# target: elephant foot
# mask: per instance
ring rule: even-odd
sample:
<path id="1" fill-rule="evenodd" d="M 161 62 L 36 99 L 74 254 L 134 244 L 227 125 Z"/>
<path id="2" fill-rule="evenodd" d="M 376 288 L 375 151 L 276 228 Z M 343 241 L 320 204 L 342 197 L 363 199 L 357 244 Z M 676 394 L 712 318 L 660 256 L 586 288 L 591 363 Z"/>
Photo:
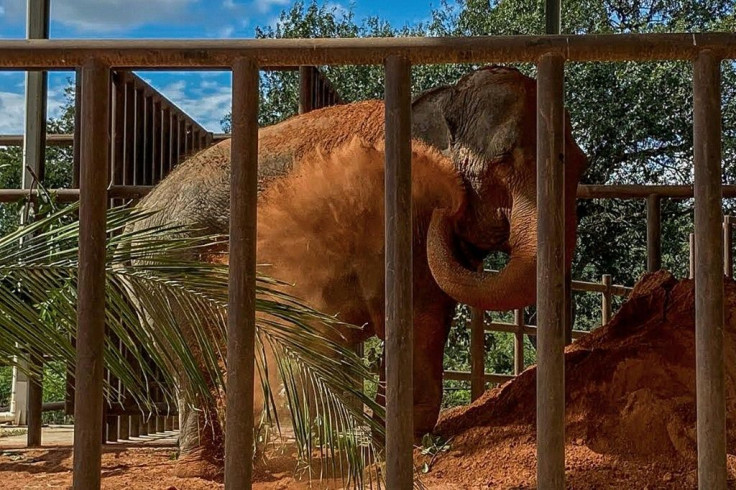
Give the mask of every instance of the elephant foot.
<path id="1" fill-rule="evenodd" d="M 219 481 L 223 481 L 224 471 L 224 459 L 219 455 L 219 451 L 213 451 L 206 448 L 200 447 L 180 456 L 175 466 L 174 475 L 180 478 L 198 478 L 206 480 Z"/>

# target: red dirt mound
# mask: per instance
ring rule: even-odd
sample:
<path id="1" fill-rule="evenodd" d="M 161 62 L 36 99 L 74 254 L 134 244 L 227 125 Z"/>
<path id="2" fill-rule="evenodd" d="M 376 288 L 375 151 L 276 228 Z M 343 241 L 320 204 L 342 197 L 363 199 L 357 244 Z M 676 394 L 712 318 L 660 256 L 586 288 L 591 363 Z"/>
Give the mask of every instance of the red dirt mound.
<path id="1" fill-rule="evenodd" d="M 567 476 L 570 488 L 694 488 L 696 484 L 695 413 L 694 284 L 691 280 L 678 281 L 666 271 L 646 275 L 637 285 L 630 298 L 611 322 L 566 349 L 566 404 Z M 488 392 L 473 404 L 444 413 L 436 430 L 445 437 L 454 436 L 450 453 L 437 459 L 426 479 L 430 486 L 453 483 L 463 488 L 530 488 L 535 486 L 535 419 L 536 367 L 532 367 L 504 386 Z M 736 440 L 733 421 L 736 413 L 736 283 L 728 280 L 726 286 L 726 315 L 725 344 L 729 466 L 732 485 L 736 474 Z"/>

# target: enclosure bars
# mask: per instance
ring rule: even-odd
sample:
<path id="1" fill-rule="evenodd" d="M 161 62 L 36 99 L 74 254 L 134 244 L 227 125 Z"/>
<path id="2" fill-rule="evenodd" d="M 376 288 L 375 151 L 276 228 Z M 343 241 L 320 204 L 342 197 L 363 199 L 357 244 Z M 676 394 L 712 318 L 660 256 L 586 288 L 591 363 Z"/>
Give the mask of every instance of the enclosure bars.
<path id="1" fill-rule="evenodd" d="M 564 58 L 555 54 L 545 54 L 538 60 L 537 103 L 537 205 L 538 209 L 537 304 L 538 326 L 537 347 L 537 485 L 542 490 L 564 490 L 565 449 L 564 430 L 565 407 L 564 384 L 564 360 L 566 303 L 565 298 L 565 283 L 564 148 L 564 117 L 563 100 Z"/>
<path id="2" fill-rule="evenodd" d="M 105 330 L 105 275 L 107 183 L 109 144 L 109 68 L 96 59 L 90 59 L 82 65 L 82 125 L 80 159 L 80 235 L 79 258 L 77 320 L 78 323 L 76 376 L 73 475 L 74 488 L 80 490 L 99 488 L 101 480 L 101 443 L 103 396 L 103 349 Z"/>
<path id="3" fill-rule="evenodd" d="M 25 135 L 23 143 L 22 189 L 29 189 L 43 185 L 45 178 L 45 146 L 47 99 L 47 71 L 31 71 L 25 73 L 25 103 L 26 107 L 25 120 Z M 36 352 L 31 355 L 29 360 L 38 370 L 38 376 L 32 376 L 27 373 L 22 373 L 16 366 L 14 369 L 16 376 L 25 376 L 27 380 L 27 411 L 26 415 L 27 429 L 27 447 L 41 446 L 42 420 L 42 405 L 43 353 Z M 32 39 L 49 39 L 50 0 L 29 0 L 27 4 L 27 38 Z M 33 203 L 27 203 L 22 214 L 21 225 L 27 216 L 26 211 L 33 207 Z"/>
<path id="4" fill-rule="evenodd" d="M 413 377 L 413 348 L 412 247 L 413 229 L 412 225 L 411 136 L 411 100 L 410 63 L 406 58 L 399 56 L 388 56 L 385 62 L 385 156 L 385 314 L 386 318 L 385 333 L 386 425 L 386 485 L 387 489 L 411 490 L 413 486 L 413 438 L 414 434 L 413 411 L 414 400 Z"/>
<path id="5" fill-rule="evenodd" d="M 712 59 L 734 58 L 736 54 L 736 34 L 653 34 L 649 35 L 622 35 L 485 38 L 420 39 L 357 39 L 291 40 L 136 42 L 105 41 L 29 42 L 0 41 L 0 67 L 20 69 L 39 69 L 80 65 L 84 64 L 87 72 L 100 74 L 100 62 L 86 63 L 91 55 L 97 55 L 102 62 L 117 66 L 156 66 L 168 68 L 194 66 L 203 68 L 230 66 L 237 57 L 253 56 L 262 64 L 277 62 L 282 65 L 304 64 L 379 63 L 388 56 L 405 55 L 411 63 L 484 62 L 515 62 L 535 60 L 548 53 L 540 67 L 540 92 L 556 72 L 553 67 L 564 59 L 572 61 L 614 60 L 694 59 L 700 50 L 712 50 Z M 95 331 L 94 327 L 102 318 L 94 298 L 96 291 L 89 280 L 80 284 L 80 315 L 82 331 Z M 564 473 L 564 460 L 555 444 L 540 446 L 540 462 L 557 482 Z M 540 302 L 549 302 L 552 324 L 559 326 L 561 315 L 559 288 L 545 290 L 539 286 Z M 722 446 L 698 449 L 700 453 L 716 456 L 712 459 L 699 456 L 700 478 L 707 472 L 719 471 Z M 540 250 L 542 266 L 562 250 L 560 236 L 555 236 L 545 251 Z M 715 434 L 721 433 L 718 422 L 699 411 L 698 426 Z M 89 165 L 94 155 L 106 150 L 90 136 L 84 135 L 88 142 L 84 160 Z M 558 416 L 556 427 L 541 427 L 549 433 L 542 439 L 552 443 L 562 435 Z M 91 464 L 99 471 L 99 439 L 96 448 L 88 446 L 82 456 L 96 456 Z M 698 400 L 713 407 L 724 403 L 722 391 L 714 390 L 712 400 Z M 699 195 L 718 191 L 712 183 L 698 179 Z M 89 236 L 90 224 L 105 221 L 82 214 L 83 231 Z M 710 359 L 708 373 L 722 371 L 722 358 Z M 91 400 L 96 393 L 94 384 L 88 383 L 81 392 Z M 551 363 L 559 368 L 562 357 L 557 355 L 556 349 L 549 349 Z M 700 298 L 712 313 L 718 308 L 702 292 Z M 90 248 L 88 239 L 82 262 L 94 257 L 95 247 Z M 703 358 L 696 357 L 699 382 L 704 377 Z M 555 409 L 541 400 L 543 407 L 551 411 L 544 416 L 555 421 Z M 106 125 L 91 126 L 92 133 L 105 135 Z M 101 363 L 101 350 L 83 354 Z M 85 89 L 92 93 L 105 91 L 105 84 L 94 84 L 98 87 Z M 715 199 L 707 203 L 700 201 L 703 209 L 715 210 Z M 717 272 L 712 267 L 699 273 L 707 278 Z M 707 236 L 702 228 L 697 228 L 701 241 L 707 243 Z M 104 108 L 106 97 L 96 99 L 97 109 Z M 537 204 L 543 209 L 548 202 L 543 194 Z M 552 271 L 539 267 L 541 279 Z M 559 176 L 560 169 L 551 165 L 551 174 Z M 87 195 L 82 202 L 94 202 L 93 195 Z M 551 338 L 541 344 L 551 347 L 555 342 Z M 86 273 L 96 270 L 92 259 Z M 704 154 L 695 159 L 703 167 Z M 717 351 L 696 344 L 698 350 Z M 540 233 L 547 231 L 545 223 L 540 223 Z M 700 143 L 708 134 L 700 134 L 696 140 Z M 696 113 L 702 103 L 696 96 Z M 548 322 L 540 322 L 540 328 L 549 328 Z M 551 146 L 542 142 L 540 146 L 543 151 Z M 99 472 L 92 483 L 99 485 Z M 549 119 L 552 126 L 563 122 Z M 719 262 L 717 271 L 719 276 L 723 263 Z M 555 390 L 563 385 L 558 378 Z M 547 206 L 546 211 L 555 211 L 554 206 Z M 538 392 L 538 398 L 544 398 L 545 392 Z M 699 439 L 701 445 L 713 443 Z M 106 198 L 103 190 L 100 203 Z M 95 403 L 102 403 L 100 394 Z M 546 369 L 541 363 L 540 373 Z M 720 247 L 720 231 L 717 235 Z"/>
<path id="6" fill-rule="evenodd" d="M 720 59 L 709 50 L 702 50 L 694 62 L 693 82 L 694 96 L 694 121 L 695 245 L 695 300 L 697 444 L 698 460 L 698 487 L 704 489 L 726 489 L 726 429 L 725 418 L 723 329 L 724 324 L 722 218 L 721 171 L 721 122 Z"/>
<path id="7" fill-rule="evenodd" d="M 234 61 L 232 88 L 231 199 L 229 250 L 229 289 L 227 338 L 227 373 L 225 451 L 225 488 L 229 490 L 251 489 L 253 438 L 254 421 L 253 412 L 256 262 L 256 227 L 258 139 L 259 75 L 258 66 L 254 60 L 249 58 L 241 58 Z"/>

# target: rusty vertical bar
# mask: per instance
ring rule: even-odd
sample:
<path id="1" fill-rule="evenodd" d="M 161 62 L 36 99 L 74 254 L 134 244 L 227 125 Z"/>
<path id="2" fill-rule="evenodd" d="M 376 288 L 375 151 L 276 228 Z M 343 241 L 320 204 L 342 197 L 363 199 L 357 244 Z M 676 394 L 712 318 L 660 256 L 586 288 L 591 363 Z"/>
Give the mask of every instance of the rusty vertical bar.
<path id="1" fill-rule="evenodd" d="M 168 160 L 166 163 L 166 175 L 176 166 L 178 151 L 178 140 L 176 137 L 178 129 L 178 121 L 175 114 L 172 111 L 169 116 L 169 128 L 168 143 L 169 147 L 168 152 Z"/>
<path id="2" fill-rule="evenodd" d="M 119 418 L 119 440 L 130 440 L 130 417 L 127 415 L 121 415 Z M 120 407 L 126 407 L 125 389 L 122 380 L 118 380 L 118 397 L 117 402 Z M 127 357 L 128 351 L 124 345 L 122 340 L 119 340 L 118 347 L 124 357 Z"/>
<path id="3" fill-rule="evenodd" d="M 79 255 L 77 319 L 78 325 L 76 351 L 76 376 L 73 475 L 74 488 L 80 490 L 100 488 L 103 387 L 102 379 L 104 363 L 103 355 L 105 328 L 105 261 L 107 181 L 107 164 L 109 157 L 109 68 L 95 59 L 91 59 L 83 65 L 80 189 L 80 234 Z"/>
<path id="4" fill-rule="evenodd" d="M 724 273 L 726 277 L 733 278 L 733 235 L 732 231 L 733 227 L 733 223 L 732 216 L 728 215 L 724 217 L 723 225 L 724 255 Z"/>
<path id="5" fill-rule="evenodd" d="M 125 152 L 125 119 L 126 115 L 125 92 L 125 85 L 119 76 L 113 76 L 112 91 L 113 91 L 112 102 L 112 118 L 111 155 L 112 183 L 116 185 L 123 184 L 125 168 L 124 162 Z"/>
<path id="6" fill-rule="evenodd" d="M 471 400 L 476 400 L 485 392 L 485 370 L 484 366 L 485 356 L 485 336 L 484 319 L 485 311 L 477 308 L 471 308 L 471 343 L 470 347 L 471 381 Z"/>
<path id="7" fill-rule="evenodd" d="M 514 374 L 518 375 L 525 370 L 524 353 L 524 329 L 525 325 L 524 318 L 524 309 L 516 309 L 514 312 L 514 321 L 516 328 L 514 335 Z"/>
<path id="8" fill-rule="evenodd" d="M 689 236 L 689 278 L 694 280 L 695 276 L 695 237 L 694 233 L 690 233 Z"/>
<path id="9" fill-rule="evenodd" d="M 72 179 L 72 188 L 79 188 L 80 166 L 81 140 L 81 79 L 81 69 L 77 68 L 75 71 L 75 96 L 74 119 L 75 123 L 73 137 L 73 156 Z"/>
<path id="10" fill-rule="evenodd" d="M 148 185 L 152 185 L 153 150 L 152 146 L 153 140 L 153 101 L 150 95 L 143 91 L 143 95 L 144 119 L 143 124 L 144 130 L 142 143 L 144 152 L 143 158 L 142 177 L 142 183 Z"/>
<path id="11" fill-rule="evenodd" d="M 170 158 L 170 136 L 171 130 L 170 121 L 171 123 L 170 110 L 168 107 L 163 107 L 161 115 L 161 127 L 160 144 L 161 148 L 160 152 L 159 173 L 159 178 L 162 179 L 168 174 L 168 169 Z"/>
<path id="12" fill-rule="evenodd" d="M 187 157 L 186 138 L 186 125 L 184 119 L 180 119 L 179 122 L 178 134 L 179 144 L 179 152 L 178 154 L 179 158 L 179 162 L 183 161 Z"/>
<path id="13" fill-rule="evenodd" d="M 610 321 L 612 314 L 612 293 L 611 291 L 612 279 L 610 274 L 603 274 L 602 279 L 602 283 L 606 289 L 602 294 L 602 301 L 601 306 L 602 310 L 601 315 L 602 325 L 607 325 Z"/>
<path id="14" fill-rule="evenodd" d="M 124 84 L 125 96 L 124 134 L 123 179 L 123 185 L 129 185 L 133 183 L 133 171 L 135 159 L 134 149 L 135 137 L 135 92 L 132 83 L 127 82 Z"/>
<path id="15" fill-rule="evenodd" d="M 313 96 L 312 98 L 313 91 L 314 79 L 313 66 L 299 66 L 299 82 L 300 84 L 298 114 L 303 114 L 313 110 Z"/>
<path id="16" fill-rule="evenodd" d="M 386 244 L 385 265 L 386 336 L 385 341 L 386 397 L 386 488 L 397 489 L 411 489 L 413 484 L 413 351 L 412 242 L 411 157 L 411 68 L 409 60 L 400 56 L 389 56 L 385 62 L 385 118 L 386 150 L 385 183 L 385 240 Z"/>
<path id="17" fill-rule="evenodd" d="M 565 468 L 564 423 L 565 409 L 564 386 L 565 304 L 564 192 L 564 116 L 563 107 L 564 85 L 564 60 L 560 55 L 544 54 L 538 62 L 537 170 L 538 238 L 537 289 L 538 332 L 537 347 L 538 363 L 537 386 L 537 480 L 540 490 L 563 490 L 565 486 Z"/>
<path id="18" fill-rule="evenodd" d="M 161 152 L 162 148 L 161 143 L 161 129 L 162 123 L 161 102 L 157 100 L 152 101 L 151 128 L 151 143 L 150 182 L 154 186 L 160 179 Z"/>
<path id="19" fill-rule="evenodd" d="M 184 147 L 185 149 L 184 154 L 189 157 L 193 152 L 192 143 L 192 125 L 187 121 L 185 122 L 184 141 Z"/>
<path id="20" fill-rule="evenodd" d="M 257 63 L 251 59 L 240 58 L 233 65 L 232 99 L 231 184 L 230 249 L 227 360 L 227 398 L 225 448 L 225 487 L 229 490 L 251 489 L 253 442 L 253 401 L 255 326 L 256 223 L 258 139 L 259 74 Z"/>
<path id="21" fill-rule="evenodd" d="M 145 150 L 146 129 L 145 124 L 145 106 L 143 92 L 142 90 L 135 89 L 135 146 L 135 159 L 133 177 L 133 184 L 136 185 L 144 184 Z"/>
<path id="22" fill-rule="evenodd" d="M 565 314 L 564 321 L 565 341 L 565 345 L 568 345 L 572 343 L 572 333 L 574 326 L 574 310 L 575 306 L 573 297 L 572 280 L 572 270 L 565 270 L 564 285 L 564 294 Z"/>
<path id="23" fill-rule="evenodd" d="M 149 434 L 148 427 L 148 421 L 150 414 L 151 413 L 143 413 L 139 418 L 139 427 L 138 431 L 140 436 L 146 436 Z"/>
<path id="24" fill-rule="evenodd" d="M 694 171 L 695 225 L 695 264 L 696 398 L 698 467 L 698 488 L 717 490 L 727 489 L 725 400 L 724 385 L 724 298 L 722 224 L 723 220 L 721 178 L 722 173 L 721 152 L 721 119 L 720 60 L 710 50 L 704 50 L 697 55 L 694 65 L 693 84 L 694 94 Z"/>
<path id="25" fill-rule="evenodd" d="M 546 0 L 545 17 L 545 34 L 560 34 L 561 28 L 561 0 Z"/>
<path id="26" fill-rule="evenodd" d="M 652 194 L 647 197 L 647 272 L 654 272 L 661 269 L 661 199 L 657 194 Z"/>
<path id="27" fill-rule="evenodd" d="M 23 152 L 22 189 L 29 189 L 43 183 L 45 176 L 46 128 L 47 96 L 47 71 L 27 71 L 25 75 L 25 129 L 23 141 Z M 25 410 L 26 408 L 27 440 L 28 447 L 36 447 L 41 445 L 42 420 L 42 363 L 35 366 L 38 376 L 34 375 L 27 376 L 27 383 L 23 384 L 17 383 L 14 389 L 27 389 Z M 49 0 L 27 0 L 27 39 L 49 39 Z M 42 362 L 42 352 L 31 352 L 30 359 L 32 363 L 34 359 Z M 18 369 L 14 368 L 18 376 Z"/>

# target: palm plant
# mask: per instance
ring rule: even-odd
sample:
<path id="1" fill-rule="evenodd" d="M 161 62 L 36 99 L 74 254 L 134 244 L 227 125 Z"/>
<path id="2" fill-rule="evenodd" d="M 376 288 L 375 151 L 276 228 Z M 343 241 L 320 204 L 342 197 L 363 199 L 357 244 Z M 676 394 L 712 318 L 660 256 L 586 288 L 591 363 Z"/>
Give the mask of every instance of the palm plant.
<path id="1" fill-rule="evenodd" d="M 215 402 L 226 391 L 223 372 L 228 278 L 227 265 L 196 261 L 192 257 L 223 244 L 224 236 L 192 236 L 180 227 L 160 227 L 132 231 L 130 225 L 151 215 L 137 210 L 118 206 L 107 211 L 106 326 L 105 364 L 111 375 L 120 380 L 124 390 L 108 383 L 105 388 L 107 403 L 113 406 L 125 397 L 147 411 L 161 409 L 151 398 L 152 388 L 157 387 L 171 406 L 177 401 L 174 387 L 187 390 L 186 397 L 196 405 Z M 382 433 L 382 409 L 359 388 L 372 375 L 352 350 L 324 337 L 324 330 L 342 327 L 337 320 L 313 310 L 284 292 L 289 287 L 260 274 L 257 279 L 257 367 L 267 406 L 264 416 L 280 428 L 269 371 L 279 373 L 301 459 L 309 463 L 316 452 L 353 486 L 364 486 L 367 462 L 379 458 L 381 437 L 370 437 Z M 77 204 L 54 211 L 0 239 L 0 361 L 29 369 L 29 375 L 38 376 L 38 366 L 31 361 L 41 355 L 70 364 L 75 364 L 76 302 L 79 232 Z M 275 362 L 265 355 L 267 349 L 274 353 Z M 373 416 L 362 409 L 366 405 Z"/>

